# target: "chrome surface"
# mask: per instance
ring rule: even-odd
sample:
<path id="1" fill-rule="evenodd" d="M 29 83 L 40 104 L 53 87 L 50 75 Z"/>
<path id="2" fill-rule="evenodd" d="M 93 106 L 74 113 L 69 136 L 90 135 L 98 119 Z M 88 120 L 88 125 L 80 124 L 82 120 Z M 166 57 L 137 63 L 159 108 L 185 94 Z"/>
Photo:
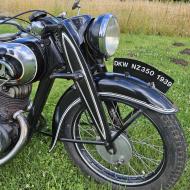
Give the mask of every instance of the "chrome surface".
<path id="1" fill-rule="evenodd" d="M 59 17 L 65 18 L 67 16 L 67 12 L 63 12 L 59 14 Z"/>
<path id="2" fill-rule="evenodd" d="M 114 144 L 116 148 L 116 152 L 115 154 L 111 154 L 106 150 L 105 146 L 100 145 L 96 145 L 96 149 L 100 156 L 106 161 L 111 164 L 121 164 L 128 163 L 132 157 L 132 148 L 130 143 L 126 135 L 122 134 L 115 140 Z M 113 136 L 117 133 L 113 131 L 112 133 L 112 137 Z M 96 139 L 99 140 L 101 139 Z"/>
<path id="3" fill-rule="evenodd" d="M 17 34 L 13 33 L 6 33 L 4 34 L 0 34 L 0 41 L 9 41 L 14 39 L 14 37 L 15 39 Z"/>
<path id="4" fill-rule="evenodd" d="M 135 185 L 139 185 L 147 183 L 154 179 L 159 175 L 163 168 L 164 164 L 161 164 L 161 167 L 157 170 L 155 175 L 147 180 L 145 181 L 136 181 L 136 182 L 128 180 L 129 175 L 133 178 L 133 176 L 136 180 L 137 176 L 144 177 L 145 175 L 145 171 L 140 169 L 140 171 L 139 175 L 135 169 L 131 165 L 130 161 L 133 162 L 134 155 L 135 156 L 140 155 L 144 158 L 141 154 L 138 154 L 138 152 L 134 145 L 134 141 L 132 141 L 132 138 L 130 134 L 130 142 L 133 143 L 132 146 L 132 153 L 133 158 L 132 158 L 127 162 L 129 163 L 122 163 L 122 158 L 118 163 L 117 165 L 112 163 L 109 165 L 103 161 L 100 161 L 99 156 L 97 157 L 96 151 L 97 152 L 96 148 L 83 146 L 83 147 L 79 146 L 79 144 L 75 144 L 77 151 L 78 152 L 85 163 L 90 169 L 98 175 L 111 182 L 126 186 L 126 185 L 130 186 L 132 183 L 135 187 Z M 78 139 L 79 137 L 78 133 L 74 132 L 77 131 L 76 127 L 78 127 L 78 119 L 77 117 L 73 125 L 74 126 L 73 133 L 73 139 Z M 123 166 L 124 170 L 127 165 L 132 172 L 132 173 L 133 174 L 128 174 L 129 171 L 123 172 L 122 168 L 121 169 L 119 168 Z M 150 133 L 150 138 L 151 136 L 153 141 L 156 133 Z M 147 162 L 147 163 L 141 161 L 142 165 L 142 166 L 147 167 L 148 161 Z M 139 139 L 139 142 L 142 143 L 142 147 L 144 147 L 143 140 L 143 136 L 142 139 Z M 159 152 L 158 146 L 154 149 Z M 90 135 L 88 136 L 93 138 L 95 137 Z M 131 128 L 135 130 L 133 125 Z M 121 176 L 119 171 L 121 171 L 122 172 Z M 112 122 L 115 120 L 111 118 Z M 159 136 L 160 138 L 160 135 L 158 131 L 157 131 Z M 161 152 L 162 157 L 163 156 L 163 152 Z M 149 162 L 153 161 L 151 160 L 149 159 Z M 134 162 L 133 164 L 137 163 L 138 162 Z M 129 130 L 129 128 L 127 132 L 128 134 Z M 145 150 L 148 148 L 144 148 Z M 137 136 L 139 136 L 138 133 Z M 94 134 L 96 133 L 91 133 Z M 97 166 L 99 165 L 100 167 Z"/>
<path id="5" fill-rule="evenodd" d="M 79 98 L 72 103 L 70 105 L 65 111 L 61 117 L 58 128 L 56 132 L 56 135 L 54 140 L 50 148 L 49 152 L 51 152 L 54 148 L 58 139 L 59 133 L 61 129 L 62 124 L 69 111 L 76 105 L 81 102 L 81 99 Z"/>
<path id="6" fill-rule="evenodd" d="M 122 95 L 118 94 L 109 92 L 100 92 L 99 94 L 102 96 L 107 96 L 109 95 L 111 97 L 120 98 L 127 101 L 134 103 L 149 109 L 155 111 L 159 113 L 166 114 L 170 114 L 175 113 L 179 110 L 178 109 L 174 107 L 170 109 L 165 109 L 161 107 L 158 107 L 154 105 L 148 104 L 145 102 L 138 100 L 134 98 L 128 97 L 130 96 Z"/>
<path id="7" fill-rule="evenodd" d="M 101 52 L 106 52 L 105 39 L 106 32 L 107 28 L 107 26 L 110 20 L 113 16 L 114 15 L 108 14 L 106 15 L 105 15 L 103 20 L 102 21 L 101 26 L 100 24 L 99 37 L 99 47 Z"/>
<path id="8" fill-rule="evenodd" d="M 27 113 L 28 112 L 32 109 L 33 103 L 31 100 L 26 109 Z"/>
<path id="9" fill-rule="evenodd" d="M 28 138 L 28 128 L 29 128 L 26 118 L 22 115 L 23 111 L 21 110 L 17 112 L 16 112 L 13 117 L 16 121 L 17 120 L 20 126 L 20 136 L 16 144 L 13 148 L 7 155 L 0 159 L 0 165 L 2 165 L 6 163 L 16 155 L 21 149 L 25 144 Z"/>
<path id="10" fill-rule="evenodd" d="M 14 75 L 14 71 L 13 70 L 7 62 L 3 60 L 0 60 L 1 69 L 0 70 L 0 75 L 1 77 L 5 77 L 7 79 L 10 77 L 8 76 L 12 76 L 13 78 Z M 9 75 L 7 75 L 6 68 L 8 71 L 8 73 Z"/>
<path id="11" fill-rule="evenodd" d="M 30 28 L 31 26 L 31 32 L 35 34 L 36 35 L 41 35 L 44 28 L 44 24 L 43 26 L 42 22 L 38 21 L 34 21 L 33 23 L 32 21 Z"/>
<path id="12" fill-rule="evenodd" d="M 112 56 L 110 55 L 109 54 L 106 47 L 106 36 L 107 28 L 109 27 L 109 23 L 111 19 L 116 19 L 116 17 L 115 17 L 111 14 L 107 14 L 105 15 L 104 16 L 104 17 L 101 23 L 99 31 L 99 48 L 101 52 L 106 54 L 108 56 Z M 119 25 L 118 26 L 119 28 Z M 119 39 L 119 36 L 118 37 Z"/>
<path id="13" fill-rule="evenodd" d="M 4 48 L 8 51 L 7 52 L 4 57 L 8 56 L 12 57 L 18 61 L 22 68 L 22 73 L 21 77 L 17 79 L 12 80 L 11 79 L 9 83 L 14 84 L 25 84 L 31 82 L 35 77 L 36 76 L 38 67 L 36 57 L 32 50 L 28 47 L 22 44 L 12 43 L 0 43 L 0 48 Z M 1 60 L 1 61 L 3 65 L 3 60 Z M 9 70 L 11 69 L 7 67 Z M 5 66 L 7 65 L 5 64 L 4 64 Z"/>
<path id="14" fill-rule="evenodd" d="M 20 24 L 16 21 L 14 20 L 10 20 L 5 23 L 7 24 L 18 24 L 18 25 Z M 9 17 L 5 17 L 2 19 L 0 19 L 0 24 L 6 20 L 7 19 L 9 19 Z"/>
<path id="15" fill-rule="evenodd" d="M 22 85 L 16 86 L 6 87 L 6 90 L 4 86 L 2 90 L 1 85 L 0 87 L 0 91 L 4 94 L 12 98 L 20 99 L 24 99 L 30 96 L 32 88 L 32 85 L 30 84 L 26 85 Z"/>

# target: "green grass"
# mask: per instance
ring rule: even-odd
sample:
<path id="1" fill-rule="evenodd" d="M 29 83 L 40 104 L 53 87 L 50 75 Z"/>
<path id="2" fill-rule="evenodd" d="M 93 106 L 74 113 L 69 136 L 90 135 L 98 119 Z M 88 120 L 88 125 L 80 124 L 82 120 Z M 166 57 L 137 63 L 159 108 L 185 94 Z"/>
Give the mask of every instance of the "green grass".
<path id="1" fill-rule="evenodd" d="M 0 26 L 0 34 L 9 33 L 18 32 L 17 28 L 14 26 L 12 26 L 3 24 L 1 25 Z"/>
<path id="2" fill-rule="evenodd" d="M 63 189 L 67 190 L 100 189 L 111 189 L 97 184 L 82 174 L 73 164 L 69 158 L 61 143 L 58 143 L 55 149 L 50 154 L 48 151 L 51 139 L 38 134 L 36 134 L 20 154 L 18 154 L 16 158 L 1 168 L 0 179 L 0 189 L 3 190 L 31 189 L 38 190 L 56 190 Z M 176 105 L 180 108 L 180 112 L 177 114 L 185 133 L 188 145 L 190 142 L 190 67 L 190 56 L 178 54 L 179 52 L 185 48 L 190 48 L 190 39 L 186 38 L 182 38 L 136 35 L 122 35 L 120 47 L 115 57 L 128 57 L 133 56 L 133 58 L 146 62 L 156 67 L 165 72 L 175 79 L 175 83 L 168 94 L 168 97 L 173 100 Z M 56 104 L 59 98 L 71 83 L 66 81 L 58 80 L 55 84 L 44 109 L 44 114 L 48 122 L 48 127 L 51 127 L 51 119 Z M 190 162 L 188 162 L 185 172 L 173 190 L 186 190 L 190 189 Z M 189 61 L 189 65 L 185 67 L 170 62 L 170 58 L 182 58 Z M 175 42 L 183 42 L 186 47 L 175 47 L 171 45 Z M 108 63 L 110 71 L 111 69 L 112 58 Z M 34 92 L 37 86 L 38 85 L 34 84 Z M 188 154 L 190 155 L 190 150 L 188 150 Z"/>

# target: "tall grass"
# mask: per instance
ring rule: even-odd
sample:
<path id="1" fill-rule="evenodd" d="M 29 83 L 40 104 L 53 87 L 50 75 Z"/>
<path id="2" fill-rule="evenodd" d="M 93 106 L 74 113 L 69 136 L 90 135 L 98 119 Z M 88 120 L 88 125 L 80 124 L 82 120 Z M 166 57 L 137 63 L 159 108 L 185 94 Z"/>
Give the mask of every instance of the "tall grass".
<path id="1" fill-rule="evenodd" d="M 120 2 L 120 0 L 82 0 L 81 3 L 82 9 L 81 13 L 86 13 L 95 16 L 103 13 L 110 12 L 116 15 L 119 19 L 120 24 L 122 32 L 134 33 L 138 34 L 139 33 L 151 34 L 168 35 L 186 36 L 190 36 L 190 4 L 185 3 L 181 2 L 176 3 L 170 2 L 165 2 L 142 0 L 127 0 L 124 2 Z M 16 13 L 30 9 L 44 9 L 49 11 L 55 14 L 57 14 L 63 11 L 67 11 L 71 15 L 76 14 L 76 11 L 71 11 L 73 0 L 22 0 L 6 0 L 2 3 L 0 3 L 0 14 L 12 15 Z"/>

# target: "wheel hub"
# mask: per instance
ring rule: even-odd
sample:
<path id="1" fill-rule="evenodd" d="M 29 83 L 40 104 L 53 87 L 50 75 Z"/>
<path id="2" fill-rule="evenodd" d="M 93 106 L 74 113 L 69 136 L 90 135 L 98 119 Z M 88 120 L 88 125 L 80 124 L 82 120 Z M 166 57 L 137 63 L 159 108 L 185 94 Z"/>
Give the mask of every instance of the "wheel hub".
<path id="1" fill-rule="evenodd" d="M 114 164 L 121 164 L 128 163 L 132 156 L 132 148 L 130 143 L 126 135 L 122 134 L 114 141 L 114 142 L 116 149 L 116 153 L 114 154 L 110 154 L 105 147 L 105 146 L 100 145 L 96 145 L 96 149 L 99 154 L 103 159 L 109 163 Z M 117 132 L 112 132 L 112 136 L 114 136 L 116 133 Z"/>

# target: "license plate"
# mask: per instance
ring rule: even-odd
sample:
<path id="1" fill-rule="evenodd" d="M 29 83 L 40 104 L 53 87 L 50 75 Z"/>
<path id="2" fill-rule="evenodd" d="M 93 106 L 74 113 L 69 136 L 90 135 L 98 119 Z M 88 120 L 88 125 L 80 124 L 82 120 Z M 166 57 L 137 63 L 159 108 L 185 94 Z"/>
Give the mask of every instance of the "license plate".
<path id="1" fill-rule="evenodd" d="M 116 58 L 114 59 L 113 68 L 113 72 L 127 74 L 125 75 L 130 75 L 134 77 L 138 78 L 144 81 L 144 82 L 154 84 L 155 87 L 164 93 L 166 93 L 170 88 L 173 85 L 174 81 L 173 79 L 164 73 L 153 67 L 145 63 L 135 60 L 124 58 Z"/>

